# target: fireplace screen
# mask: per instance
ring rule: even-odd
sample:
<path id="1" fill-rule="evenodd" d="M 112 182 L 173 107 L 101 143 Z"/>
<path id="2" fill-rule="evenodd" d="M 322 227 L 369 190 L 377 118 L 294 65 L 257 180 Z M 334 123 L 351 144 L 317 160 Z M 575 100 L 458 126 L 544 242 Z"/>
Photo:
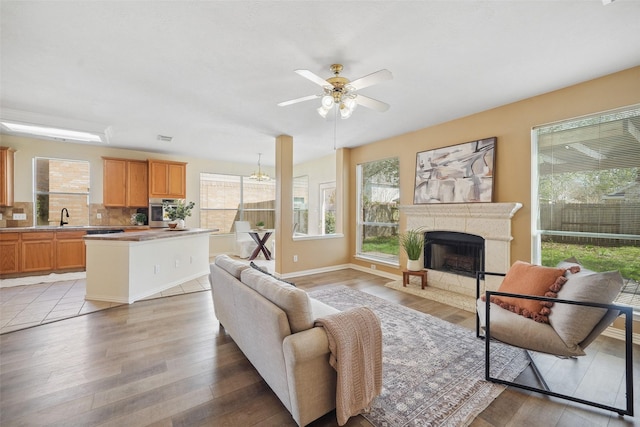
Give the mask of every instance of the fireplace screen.
<path id="1" fill-rule="evenodd" d="M 424 260 L 425 268 L 429 269 L 449 272 L 466 276 L 475 277 L 476 271 L 484 271 L 484 238 L 470 234 L 457 232 L 439 231 L 430 231 L 425 233 Z"/>

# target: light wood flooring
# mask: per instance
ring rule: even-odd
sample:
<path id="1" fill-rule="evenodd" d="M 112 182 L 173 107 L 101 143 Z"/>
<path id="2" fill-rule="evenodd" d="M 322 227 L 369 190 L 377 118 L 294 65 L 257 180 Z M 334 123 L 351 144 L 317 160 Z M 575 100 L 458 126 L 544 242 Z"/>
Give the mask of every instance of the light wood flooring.
<path id="1" fill-rule="evenodd" d="M 0 336 L 0 426 L 56 425 L 63 426 L 201 426 L 295 426 L 291 416 L 232 341 L 218 325 L 214 315 L 209 290 L 121 306 Z M 611 413 L 508 388 L 473 422 L 472 426 L 633 426 L 635 418 L 621 418 Z M 384 287 L 387 279 L 351 269 L 291 279 L 300 287 L 307 290 L 336 285 L 346 285 L 435 316 L 470 329 L 474 328 L 474 314 Z M 618 341 L 601 336 L 592 346 L 596 356 L 590 358 L 591 372 L 601 372 L 598 376 L 577 369 L 553 370 L 554 361 L 545 368 L 552 370 L 556 381 L 576 382 L 575 376 L 589 377 L 589 388 L 599 392 L 607 384 L 608 368 L 622 364 L 622 344 Z M 314 426 L 337 426 L 335 413 L 330 413 L 310 424 Z M 350 418 L 348 426 L 370 426 L 362 416 Z"/>

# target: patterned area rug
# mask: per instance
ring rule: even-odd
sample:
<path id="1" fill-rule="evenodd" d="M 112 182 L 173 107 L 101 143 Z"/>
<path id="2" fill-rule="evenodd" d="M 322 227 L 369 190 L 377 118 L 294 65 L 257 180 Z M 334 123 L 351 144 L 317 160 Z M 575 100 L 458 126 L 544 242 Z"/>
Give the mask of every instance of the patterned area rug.
<path id="1" fill-rule="evenodd" d="M 371 412 L 362 415 L 377 427 L 420 426 L 468 426 L 506 387 L 484 381 L 484 341 L 475 337 L 475 332 L 420 312 L 384 300 L 369 294 L 341 286 L 309 292 L 312 297 L 341 310 L 363 305 L 372 309 L 381 320 L 383 336 L 383 392 L 374 402 Z M 492 375 L 511 380 L 515 379 L 528 364 L 523 351 L 496 343 L 492 345 Z"/>

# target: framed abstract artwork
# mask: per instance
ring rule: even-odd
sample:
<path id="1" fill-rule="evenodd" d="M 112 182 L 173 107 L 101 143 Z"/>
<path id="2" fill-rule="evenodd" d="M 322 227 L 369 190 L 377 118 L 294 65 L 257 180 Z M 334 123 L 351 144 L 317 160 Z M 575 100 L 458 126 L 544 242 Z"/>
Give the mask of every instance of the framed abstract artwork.
<path id="1" fill-rule="evenodd" d="M 492 202 L 496 137 L 479 140 L 417 153 L 414 195 L 414 204 L 445 203 L 461 203 Z"/>

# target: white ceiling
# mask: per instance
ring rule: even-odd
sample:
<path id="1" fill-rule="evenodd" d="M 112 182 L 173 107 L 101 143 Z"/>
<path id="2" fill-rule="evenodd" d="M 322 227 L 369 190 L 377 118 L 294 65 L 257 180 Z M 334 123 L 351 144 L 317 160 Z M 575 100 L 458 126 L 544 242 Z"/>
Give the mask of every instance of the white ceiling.
<path id="1" fill-rule="evenodd" d="M 618 0 L 604 7 L 601 0 L 507 1 L 62 1 L 1 1 L 0 107 L 65 120 L 78 120 L 111 127 L 110 146 L 254 164 L 260 151 L 263 165 L 274 165 L 274 138 L 282 133 L 293 136 L 296 163 L 332 153 L 335 131 L 337 147 L 353 147 L 426 127 L 639 65 L 640 61 L 640 0 Z M 344 63 L 343 75 L 352 80 L 386 67 L 395 79 L 363 89 L 361 93 L 392 105 L 384 114 L 359 107 L 349 120 L 322 119 L 316 112 L 319 99 L 279 108 L 277 102 L 318 93 L 320 87 L 294 73 L 294 69 L 307 69 L 326 79 L 331 63 Z M 159 134 L 174 137 L 171 143 L 156 140 Z"/>

